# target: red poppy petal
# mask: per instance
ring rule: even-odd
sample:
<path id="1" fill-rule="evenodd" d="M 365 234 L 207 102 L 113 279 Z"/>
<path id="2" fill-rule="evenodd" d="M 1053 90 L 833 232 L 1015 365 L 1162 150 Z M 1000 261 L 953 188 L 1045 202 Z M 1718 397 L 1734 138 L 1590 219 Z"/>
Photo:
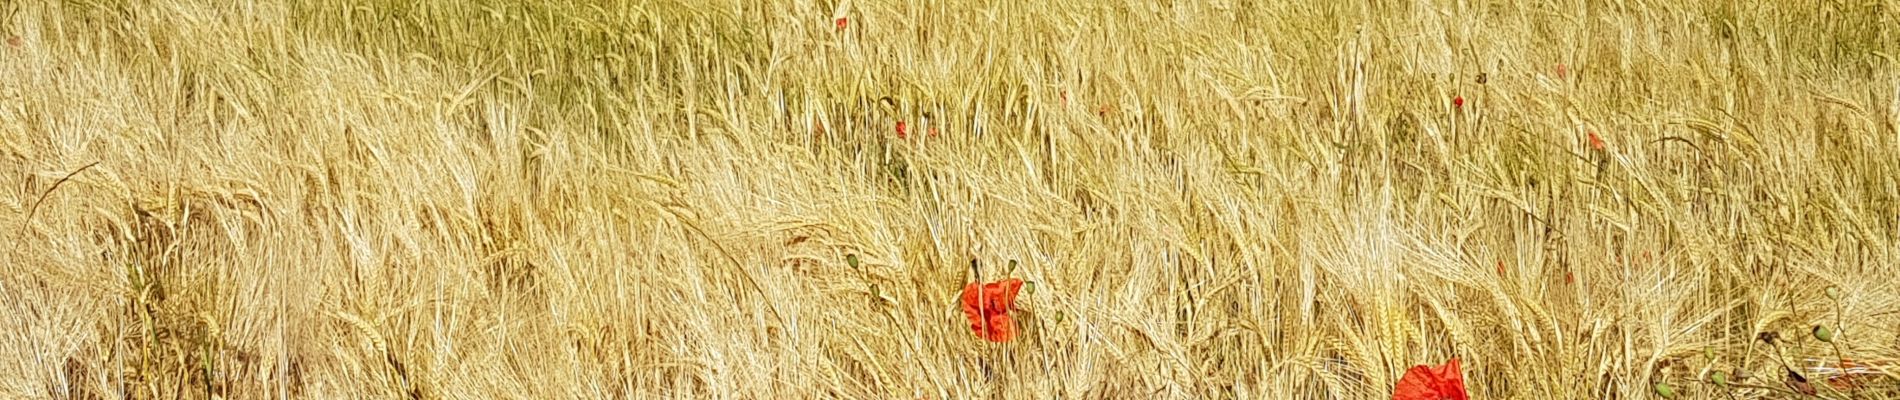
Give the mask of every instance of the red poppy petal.
<path id="1" fill-rule="evenodd" d="M 968 284 L 962 293 L 960 305 L 962 310 L 973 327 L 978 327 L 978 333 L 981 333 L 980 325 L 983 321 L 982 311 L 979 307 L 980 284 Z"/>
<path id="2" fill-rule="evenodd" d="M 1393 395 L 1392 400 L 1441 400 L 1437 389 L 1433 387 L 1432 372 L 1428 366 L 1419 365 L 1409 369 L 1397 383 Z"/>
<path id="3" fill-rule="evenodd" d="M 1024 282 L 1020 279 L 1011 278 L 995 283 L 997 290 L 995 304 L 997 313 L 1005 313 L 1011 309 L 1015 300 L 1024 284 Z"/>
<path id="4" fill-rule="evenodd" d="M 989 329 L 988 335 L 985 335 L 985 339 L 995 342 L 1006 342 L 1012 340 L 1016 334 L 1016 328 L 1013 320 L 1010 316 L 1004 315 L 995 315 L 990 318 Z"/>
<path id="5" fill-rule="evenodd" d="M 1438 380 L 1437 388 L 1441 397 L 1452 400 L 1468 400 L 1468 396 L 1460 369 L 1458 358 L 1453 358 L 1445 365 L 1435 370 Z"/>
<path id="6" fill-rule="evenodd" d="M 1395 387 L 1393 400 L 1470 400 L 1463 381 L 1458 359 L 1454 358 L 1444 365 L 1436 367 L 1418 365 L 1408 370 Z"/>

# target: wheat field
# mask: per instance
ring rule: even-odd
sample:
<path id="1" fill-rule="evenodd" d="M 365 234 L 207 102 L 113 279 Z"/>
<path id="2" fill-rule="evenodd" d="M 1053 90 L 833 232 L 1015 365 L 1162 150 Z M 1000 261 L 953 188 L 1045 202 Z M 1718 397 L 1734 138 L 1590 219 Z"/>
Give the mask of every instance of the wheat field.
<path id="1" fill-rule="evenodd" d="M 1892 0 L 1739 1 L 1205 1 L 593 0 L 575 2 L 307 0 L 10 0 L 0 4 L 0 398 L 103 399 L 401 398 L 406 399 L 1383 399 L 1408 367 L 1460 358 L 1473 399 L 1812 398 L 1900 398 L 1900 58 L 1900 3 Z M 963 285 L 1005 278 L 1028 282 L 1015 306 L 1022 334 L 1002 344 L 979 340 L 957 307 Z"/>

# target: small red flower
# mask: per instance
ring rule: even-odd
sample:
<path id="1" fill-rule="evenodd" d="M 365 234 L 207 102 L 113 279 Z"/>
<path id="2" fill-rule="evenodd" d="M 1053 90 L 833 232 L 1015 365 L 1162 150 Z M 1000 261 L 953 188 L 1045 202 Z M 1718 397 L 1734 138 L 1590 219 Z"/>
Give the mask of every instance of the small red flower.
<path id="1" fill-rule="evenodd" d="M 1555 66 L 1555 73 L 1559 79 L 1567 79 L 1568 71 L 1567 65 L 1560 63 Z"/>
<path id="2" fill-rule="evenodd" d="M 1461 108 L 1465 103 L 1465 99 L 1461 96 L 1457 96 L 1452 99 L 1452 103 L 1454 107 Z"/>
<path id="3" fill-rule="evenodd" d="M 1064 106 L 1068 105 L 1069 101 L 1069 96 L 1068 91 L 1064 90 L 1060 92 L 1060 100 Z"/>
<path id="4" fill-rule="evenodd" d="M 1408 370 L 1398 382 L 1394 391 L 1393 400 L 1469 400 L 1469 396 L 1464 384 L 1458 358 L 1453 358 L 1447 364 L 1436 367 L 1417 365 Z"/>
<path id="5" fill-rule="evenodd" d="M 845 17 L 837 17 L 834 21 L 837 30 L 841 31 L 847 28 L 848 24 L 848 19 Z"/>
<path id="6" fill-rule="evenodd" d="M 1011 278 L 1000 281 L 982 284 L 974 283 L 967 285 L 961 295 L 961 305 L 974 333 L 979 337 L 992 342 L 1007 342 L 1016 335 L 1016 327 L 1013 319 L 1009 314 L 1015 298 L 1025 283 L 1019 279 Z"/>
<path id="7" fill-rule="evenodd" d="M 17 36 L 9 36 L 6 40 L 7 45 L 17 48 L 22 46 L 22 39 Z"/>
<path id="8" fill-rule="evenodd" d="M 1104 117 L 1108 114 L 1110 110 L 1108 105 L 1104 104 L 1098 108 L 1098 116 Z"/>
<path id="9" fill-rule="evenodd" d="M 898 121 L 895 126 L 895 130 L 897 135 L 899 139 L 906 139 L 908 132 L 906 123 L 903 121 Z"/>
<path id="10" fill-rule="evenodd" d="M 929 137 L 937 137 L 939 134 L 939 129 L 935 126 L 928 128 L 927 132 Z"/>
<path id="11" fill-rule="evenodd" d="M 1589 146 L 1594 150 L 1604 150 L 1606 143 L 1593 131 L 1587 131 L 1587 138 Z"/>
<path id="12" fill-rule="evenodd" d="M 1566 284 L 1575 284 L 1574 272 L 1565 272 L 1565 280 Z"/>

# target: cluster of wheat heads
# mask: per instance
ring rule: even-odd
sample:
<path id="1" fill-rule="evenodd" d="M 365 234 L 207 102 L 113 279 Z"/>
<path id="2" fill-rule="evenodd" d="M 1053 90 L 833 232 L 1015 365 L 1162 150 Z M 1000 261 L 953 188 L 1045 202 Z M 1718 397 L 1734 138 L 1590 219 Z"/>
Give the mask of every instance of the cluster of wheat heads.
<path id="1" fill-rule="evenodd" d="M 0 3 L 0 271 L 0 398 L 1382 398 L 1408 367 L 1458 357 L 1475 398 L 1797 397 L 1785 370 L 1799 371 L 1823 398 L 1892 398 L 1900 355 L 1900 183 L 1900 16 L 1893 1 L 1744 2 L 1480 1 L 424 1 L 17 0 Z M 955 302 L 965 284 L 1002 278 L 1027 282 L 1012 315 L 1022 332 L 1003 344 L 975 337 Z"/>

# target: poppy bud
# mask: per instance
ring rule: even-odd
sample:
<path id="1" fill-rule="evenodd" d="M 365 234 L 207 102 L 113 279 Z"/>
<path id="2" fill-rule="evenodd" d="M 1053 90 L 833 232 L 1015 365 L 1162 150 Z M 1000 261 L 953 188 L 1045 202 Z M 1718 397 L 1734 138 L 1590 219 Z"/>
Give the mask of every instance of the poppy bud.
<path id="1" fill-rule="evenodd" d="M 852 268 L 856 269 L 860 267 L 860 260 L 857 254 L 847 254 L 845 259 L 847 264 Z"/>
<path id="2" fill-rule="evenodd" d="M 1832 343 L 1834 336 L 1832 329 L 1821 325 L 1816 325 L 1812 330 L 1813 336 L 1818 340 L 1825 343 Z"/>
<path id="3" fill-rule="evenodd" d="M 1033 281 L 1026 281 L 1024 284 L 1024 289 L 1025 293 L 1034 295 L 1037 284 Z"/>
<path id="4" fill-rule="evenodd" d="M 1672 399 L 1675 395 L 1673 388 L 1667 382 L 1658 382 L 1655 386 L 1655 390 L 1658 396 L 1667 399 Z"/>
<path id="5" fill-rule="evenodd" d="M 1841 297 L 1840 291 L 1838 287 L 1831 286 L 1825 289 L 1825 295 L 1831 299 L 1837 301 L 1839 301 Z"/>
<path id="6" fill-rule="evenodd" d="M 1712 383 L 1719 387 L 1726 387 L 1728 384 L 1728 375 L 1720 370 L 1711 372 L 1709 379 Z"/>

